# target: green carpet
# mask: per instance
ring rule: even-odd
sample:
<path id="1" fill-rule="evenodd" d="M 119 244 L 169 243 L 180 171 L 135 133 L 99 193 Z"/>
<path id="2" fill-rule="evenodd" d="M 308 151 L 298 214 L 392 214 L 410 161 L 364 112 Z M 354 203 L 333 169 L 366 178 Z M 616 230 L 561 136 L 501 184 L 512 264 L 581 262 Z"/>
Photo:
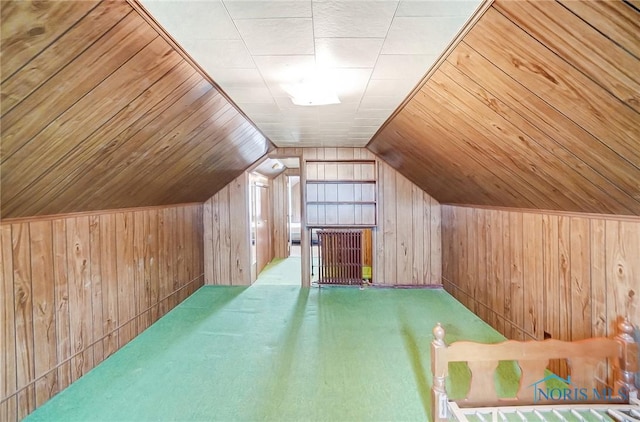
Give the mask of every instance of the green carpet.
<path id="1" fill-rule="evenodd" d="M 255 281 L 254 285 L 286 285 L 301 286 L 301 257 L 290 257 L 288 258 L 281 258 L 272 260 L 260 273 Z"/>
<path id="2" fill-rule="evenodd" d="M 409 421 L 426 420 L 430 406 L 429 348 L 434 324 L 439 320 L 447 329 L 447 342 L 464 339 L 487 342 L 498 342 L 504 338 L 442 290 L 330 288 L 303 289 L 292 286 L 254 286 L 249 288 L 213 286 L 203 287 L 134 340 L 28 417 L 27 421 L 133 421 L 156 420 L 185 421 Z"/>

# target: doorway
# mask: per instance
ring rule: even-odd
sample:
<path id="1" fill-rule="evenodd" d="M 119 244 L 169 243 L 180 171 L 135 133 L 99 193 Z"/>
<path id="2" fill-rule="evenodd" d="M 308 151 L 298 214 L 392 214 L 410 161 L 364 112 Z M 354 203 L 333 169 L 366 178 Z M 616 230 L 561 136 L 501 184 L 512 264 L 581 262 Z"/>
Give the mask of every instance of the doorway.
<path id="1" fill-rule="evenodd" d="M 252 256 L 255 263 L 252 267 L 252 278 L 258 285 L 302 285 L 301 247 L 300 246 L 302 221 L 301 204 L 300 161 L 299 157 L 279 158 L 269 158 L 253 170 L 256 178 L 263 177 L 263 183 L 253 183 L 251 191 L 252 213 Z M 268 250 L 261 244 L 268 237 L 270 246 Z"/>

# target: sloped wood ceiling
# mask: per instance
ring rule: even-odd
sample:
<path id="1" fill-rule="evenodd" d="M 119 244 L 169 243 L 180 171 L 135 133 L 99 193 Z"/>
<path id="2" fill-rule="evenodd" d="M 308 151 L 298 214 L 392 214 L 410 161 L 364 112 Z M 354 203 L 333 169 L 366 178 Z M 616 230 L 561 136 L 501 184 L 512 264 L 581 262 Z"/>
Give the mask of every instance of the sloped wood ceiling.
<path id="1" fill-rule="evenodd" d="M 368 147 L 442 203 L 465 204 L 635 215 L 640 215 L 640 12 L 635 1 L 500 1 L 493 4 L 419 90 L 373 139 Z"/>
<path id="2" fill-rule="evenodd" d="M 1 79 L 1 218 L 204 201 L 233 179 L 268 150 L 269 142 L 195 67 L 145 20 L 141 14 L 125 1 L 26 1 L 2 2 Z"/>

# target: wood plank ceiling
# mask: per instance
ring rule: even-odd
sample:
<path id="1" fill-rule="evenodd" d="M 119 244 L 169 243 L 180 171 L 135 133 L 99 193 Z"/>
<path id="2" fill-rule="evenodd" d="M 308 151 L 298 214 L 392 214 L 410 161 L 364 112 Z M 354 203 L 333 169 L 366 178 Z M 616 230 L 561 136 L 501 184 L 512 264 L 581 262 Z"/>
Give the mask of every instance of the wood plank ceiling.
<path id="1" fill-rule="evenodd" d="M 439 67 L 425 80 L 423 85 L 373 138 L 368 147 L 442 203 L 464 204 L 634 215 L 640 215 L 640 12 L 635 1 L 519 1 L 497 0 L 486 12 Z"/>
<path id="2" fill-rule="evenodd" d="M 24 1 L 2 2 L 1 79 L 1 218 L 205 201 L 268 151 L 269 142 L 238 109 L 135 9 L 126 1 Z"/>

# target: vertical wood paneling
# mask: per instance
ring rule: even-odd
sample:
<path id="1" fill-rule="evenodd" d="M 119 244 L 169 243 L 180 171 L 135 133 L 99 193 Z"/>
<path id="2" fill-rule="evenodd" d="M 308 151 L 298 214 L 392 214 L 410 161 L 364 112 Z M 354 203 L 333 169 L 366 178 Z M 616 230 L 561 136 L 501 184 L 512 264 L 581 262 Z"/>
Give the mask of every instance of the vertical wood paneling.
<path id="1" fill-rule="evenodd" d="M 640 260 L 638 256 L 640 249 L 640 231 L 637 224 L 625 221 L 607 221 L 606 225 L 607 279 L 611 281 L 608 286 L 607 293 L 607 311 L 610 333 L 613 328 L 612 324 L 618 316 L 629 316 L 632 322 L 638 324 L 639 307 L 637 294 L 640 290 Z"/>
<path id="2" fill-rule="evenodd" d="M 174 248 L 171 243 L 188 242 L 182 245 L 184 264 L 180 275 L 189 279 L 175 280 L 178 287 L 188 294 L 201 284 L 203 279 L 201 246 L 202 230 L 200 204 L 159 209 L 43 218 L 0 225 L 0 420 L 15 421 L 22 418 L 115 351 L 137 333 L 133 330 L 136 319 L 143 328 L 157 319 L 161 313 L 152 311 L 167 296 L 178 298 L 173 287 L 175 273 L 165 268 L 175 268 L 175 263 L 166 262 L 181 255 L 176 252 L 167 253 L 163 248 Z M 181 225 L 181 236 L 175 235 L 177 225 Z M 176 208 L 180 209 L 180 219 L 174 218 Z M 119 333 L 123 339 L 119 344 Z"/>
<path id="3" fill-rule="evenodd" d="M 91 247 L 90 250 L 90 275 L 92 290 L 91 289 L 92 315 L 92 338 L 95 340 L 104 338 L 103 313 L 103 306 L 102 299 L 104 295 L 102 290 L 101 257 L 100 215 L 91 215 L 89 218 L 89 239 Z M 93 348 L 93 357 L 95 365 L 99 364 L 104 358 L 104 346 L 102 341 L 95 341 Z"/>
<path id="4" fill-rule="evenodd" d="M 271 180 L 270 186 L 272 226 L 272 237 L 274 258 L 285 258 L 289 256 L 289 251 L 288 244 L 289 234 L 287 231 L 287 220 L 289 212 L 288 206 L 289 202 L 288 193 L 288 176 L 284 173 L 282 173 Z M 291 200 L 299 199 L 299 195 L 295 196 L 293 194 Z M 292 207 L 296 207 L 292 203 Z"/>
<path id="5" fill-rule="evenodd" d="M 216 196 L 219 196 L 218 208 L 219 224 L 219 244 L 220 252 L 218 260 L 220 269 L 219 284 L 228 285 L 232 283 L 232 279 L 231 262 L 233 258 L 231 255 L 231 250 L 230 203 L 230 186 L 228 185 L 223 188 Z"/>
<path id="6" fill-rule="evenodd" d="M 244 173 L 229 184 L 207 201 L 212 211 L 205 213 L 204 222 L 205 242 L 209 242 L 208 236 L 211 240 L 211 253 L 205 256 L 204 264 L 205 268 L 205 284 L 232 285 L 251 285 L 251 261 L 249 245 L 249 217 L 248 178 L 247 173 Z"/>
<path id="7" fill-rule="evenodd" d="M 133 223 L 133 217 L 131 212 L 116 213 L 116 229 L 117 237 L 120 243 L 117 248 L 118 278 L 118 314 L 120 323 L 120 327 L 118 331 L 119 347 L 123 346 L 131 340 L 135 335 L 135 320 L 133 320 L 135 312 L 135 302 L 136 296 L 130 292 L 135 292 L 135 287 L 133 257 L 134 238 Z"/>
<path id="8" fill-rule="evenodd" d="M 495 328 L 511 338 L 542 339 L 547 335 L 556 339 L 573 340 L 610 334 L 618 316 L 628 316 L 633 324 L 640 324 L 637 293 L 640 289 L 640 220 L 633 217 L 620 218 L 582 214 L 530 212 L 443 206 L 443 272 L 444 286 L 456 297 L 468 298 L 479 303 L 485 296 L 489 304 L 488 320 Z M 488 223 L 486 253 L 482 254 L 482 247 L 477 247 L 477 232 L 482 231 L 480 226 Z M 553 362 L 550 368 L 561 374 L 567 369 L 563 362 Z M 469 248 L 477 248 L 480 257 L 475 261 L 468 259 Z M 475 216 L 476 212 L 486 213 L 488 217 L 485 222 Z M 482 280 L 485 273 L 487 280 Z"/>
<path id="9" fill-rule="evenodd" d="M 72 381 L 76 380 L 86 373 L 93 365 L 92 349 L 88 350 L 92 343 L 92 316 L 90 273 L 90 254 L 88 217 L 79 217 L 67 220 L 67 266 L 69 270 L 69 302 L 70 328 L 70 339 L 72 356 L 71 361 L 71 371 Z"/>
<path id="10" fill-rule="evenodd" d="M 505 332 L 504 314 L 501 310 L 505 307 L 505 293 L 504 285 L 505 281 L 504 262 L 505 247 L 502 241 L 501 234 L 503 229 L 502 218 L 502 213 L 499 211 L 491 211 L 491 223 L 492 229 L 491 234 L 492 240 L 491 244 L 492 248 L 491 253 L 493 274 L 490 275 L 495 278 L 495 288 L 493 298 L 493 304 L 492 308 L 497 315 L 495 328 L 501 333 Z M 449 239 L 443 239 L 443 242 L 449 242 Z"/>
<path id="11" fill-rule="evenodd" d="M 140 334 L 143 330 L 147 328 L 148 324 L 146 320 L 145 290 L 144 286 L 145 282 L 144 277 L 144 217 L 142 212 L 133 212 L 133 227 L 134 231 L 133 240 L 133 274 L 135 297 L 136 298 L 134 312 L 136 316 L 136 335 Z"/>
<path id="12" fill-rule="evenodd" d="M 205 265 L 204 274 L 206 284 L 214 284 L 214 279 L 213 275 L 214 271 L 213 259 L 214 255 L 213 248 L 213 220 L 212 205 L 213 199 L 211 198 L 203 204 L 203 222 L 204 232 L 203 236 L 204 258 Z"/>
<path id="13" fill-rule="evenodd" d="M 571 306 L 572 312 L 571 325 L 572 339 L 576 340 L 592 337 L 591 292 L 590 255 L 590 223 L 588 219 L 584 218 L 571 218 L 571 255 L 570 259 L 571 271 Z"/>
<path id="14" fill-rule="evenodd" d="M 14 393 L 17 387 L 17 365 L 15 352 L 16 340 L 14 297 L 13 258 L 12 243 L 12 234 L 11 225 L 0 225 L 0 263 L 1 267 L 0 280 L 0 365 L 0 401 Z M 17 420 L 17 406 L 15 395 L 0 410 L 0 420 Z"/>
<path id="15" fill-rule="evenodd" d="M 377 182 L 378 224 L 372 232 L 373 252 L 373 282 L 378 284 L 407 285 L 440 284 L 442 263 L 441 228 L 440 204 L 384 162 L 377 160 Z M 203 209 L 204 243 L 207 249 L 211 246 L 211 252 L 205 252 L 205 280 L 207 284 L 248 284 L 250 279 L 250 260 L 248 248 L 248 206 L 246 174 L 226 186 L 206 202 Z M 311 148 L 293 149 L 281 148 L 273 152 L 274 156 L 302 156 L 301 166 L 304 170 L 306 160 L 365 159 L 376 159 L 371 152 L 362 148 Z M 336 166 L 314 166 L 319 173 L 313 176 L 322 180 L 328 173 L 339 170 Z M 282 178 L 282 204 L 287 196 L 285 176 L 277 176 Z M 272 192 L 277 191 L 277 177 L 272 184 Z M 356 171 L 347 167 L 339 171 Z"/>
<path id="16" fill-rule="evenodd" d="M 412 275 L 413 257 L 411 249 L 413 245 L 413 238 L 412 227 L 414 210 L 412 202 L 412 184 L 402 175 L 396 173 L 396 193 L 395 202 L 396 208 L 395 212 L 396 222 L 396 273 L 395 282 L 405 284 L 416 284 L 412 282 L 413 277 Z M 407 224 L 398 224 L 399 221 L 407 222 Z M 422 256 L 419 263 L 422 263 Z"/>
<path id="17" fill-rule="evenodd" d="M 104 358 L 108 357 L 118 349 L 119 345 L 117 327 L 119 326 L 118 309 L 118 268 L 116 247 L 117 243 L 116 228 L 116 218 L 114 214 L 105 214 L 100 216 L 100 269 L 102 284 L 102 299 L 103 307 L 102 311 L 103 339 L 103 348 Z"/>
<path id="18" fill-rule="evenodd" d="M 72 355 L 71 350 L 70 334 L 69 303 L 69 270 L 67 264 L 67 239 L 66 232 L 67 230 L 66 219 L 53 220 L 54 260 L 54 267 L 56 318 L 57 350 L 58 361 L 60 365 L 58 369 L 58 386 L 60 390 L 66 388 L 71 382 L 71 366 L 70 359 Z"/>
<path id="19" fill-rule="evenodd" d="M 590 264 L 591 289 L 590 293 L 591 305 L 591 316 L 592 336 L 596 337 L 608 335 L 607 318 L 606 312 L 607 304 L 607 294 L 606 283 L 598 282 L 598 280 L 606 280 L 606 254 L 605 221 L 592 219 L 590 222 Z"/>
<path id="20" fill-rule="evenodd" d="M 429 279 L 425 274 L 425 264 L 427 267 L 427 275 L 429 271 L 428 267 L 430 262 L 424 253 L 425 239 L 430 239 L 430 231 L 429 225 L 425 226 L 424 211 L 430 208 L 424 206 L 424 202 L 423 191 L 415 185 L 410 184 L 412 212 L 412 224 L 410 228 L 411 243 L 409 246 L 409 251 L 413 264 L 410 268 L 412 272 L 411 277 L 412 284 L 418 285 L 426 283 Z"/>
<path id="21" fill-rule="evenodd" d="M 31 258 L 31 269 L 33 300 L 33 327 L 35 372 L 34 377 L 36 381 L 36 408 L 50 398 L 51 392 L 57 391 L 57 375 L 55 371 L 57 360 L 55 321 L 55 286 L 51 269 L 53 265 L 52 221 L 31 222 L 30 250 Z"/>
<path id="22" fill-rule="evenodd" d="M 383 206 L 384 218 L 384 227 L 382 233 L 382 240 L 385 263 L 384 268 L 382 283 L 387 284 L 396 284 L 400 282 L 397 277 L 397 267 L 393 264 L 396 262 L 398 245 L 396 228 L 397 224 L 396 216 L 397 214 L 396 191 L 396 177 L 397 173 L 388 165 L 380 163 L 380 167 L 385 167 L 383 174 L 383 189 L 382 194 L 385 199 Z M 381 280 L 378 276 L 377 280 Z"/>
<path id="23" fill-rule="evenodd" d="M 511 320 L 514 326 L 520 329 L 524 326 L 524 307 L 523 284 L 523 230 L 522 213 L 509 213 L 510 237 L 511 246 L 510 247 L 510 272 L 511 316 Z"/>
<path id="24" fill-rule="evenodd" d="M 18 404 L 18 418 L 23 418 L 35 408 L 35 387 L 30 383 L 34 378 L 34 353 L 33 330 L 33 311 L 30 254 L 29 231 L 29 223 L 12 224 L 13 273 L 16 344 L 17 387 L 19 391 L 17 398 Z"/>
<path id="25" fill-rule="evenodd" d="M 484 210 L 477 210 L 473 209 L 473 214 L 474 224 L 469 228 L 474 230 L 475 245 L 469 245 L 476 252 L 473 256 L 474 260 L 470 262 L 469 268 L 474 268 L 478 271 L 477 276 L 478 283 L 476 287 L 474 296 L 477 303 L 476 314 L 486 322 L 488 318 L 487 313 L 488 304 L 487 306 L 488 285 L 487 278 L 487 266 L 479 266 L 477 263 L 486 259 L 487 254 L 486 247 L 487 232 L 486 217 Z"/>
<path id="26" fill-rule="evenodd" d="M 523 301 L 524 305 L 523 326 L 524 332 L 537 340 L 543 340 L 543 333 L 542 328 L 544 323 L 543 306 L 543 297 L 540 293 L 544 291 L 543 254 L 539 253 L 543 250 L 543 215 L 524 213 L 522 217 L 523 233 Z"/>
<path id="27" fill-rule="evenodd" d="M 557 315 L 559 319 L 559 335 L 560 339 L 571 339 L 571 316 L 573 312 L 572 308 L 571 293 L 570 289 L 571 287 L 571 254 L 570 250 L 571 244 L 571 230 L 570 226 L 571 218 L 567 216 L 558 216 L 558 257 L 559 261 L 558 266 L 558 281 L 559 309 Z M 564 308 L 569 312 L 560 312 Z"/>

